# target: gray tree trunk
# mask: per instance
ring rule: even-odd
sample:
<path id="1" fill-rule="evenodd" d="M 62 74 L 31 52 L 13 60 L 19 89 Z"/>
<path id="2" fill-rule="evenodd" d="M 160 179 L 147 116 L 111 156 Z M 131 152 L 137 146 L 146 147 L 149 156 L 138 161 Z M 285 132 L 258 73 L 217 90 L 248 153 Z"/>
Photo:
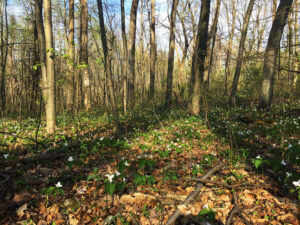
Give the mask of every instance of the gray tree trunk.
<path id="1" fill-rule="evenodd" d="M 135 100 L 134 98 L 135 94 L 135 49 L 136 31 L 137 11 L 139 0 L 133 0 L 132 2 L 130 14 L 130 18 L 129 37 L 129 43 L 128 52 L 129 50 L 128 59 L 128 104 L 131 110 L 134 108 Z"/>
<path id="2" fill-rule="evenodd" d="M 44 8 L 44 26 L 45 36 L 46 58 L 46 72 L 47 70 L 46 85 L 47 95 L 45 100 L 46 108 L 47 131 L 49 134 L 53 134 L 55 131 L 56 122 L 55 105 L 55 79 L 54 56 L 53 35 L 52 30 L 52 21 L 51 4 L 51 0 L 44 0 L 43 4 Z"/>
<path id="3" fill-rule="evenodd" d="M 154 95 L 155 87 L 155 70 L 156 54 L 156 50 L 155 31 L 155 0 L 151 0 L 151 13 L 150 32 L 150 91 L 149 95 L 150 99 L 153 99 Z"/>
<path id="4" fill-rule="evenodd" d="M 247 35 L 248 27 L 251 15 L 255 1 L 256 0 L 250 0 L 244 20 L 241 33 L 241 38 L 238 51 L 238 56 L 237 60 L 235 73 L 232 85 L 230 97 L 230 101 L 231 105 L 236 106 L 236 96 L 239 79 L 242 66 L 243 58 L 244 47 Z"/>
<path id="5" fill-rule="evenodd" d="M 274 77 L 276 61 L 278 55 L 278 51 L 280 48 L 280 43 L 283 32 L 286 22 L 293 0 L 281 0 L 277 9 L 274 21 L 273 22 L 268 41 L 264 58 L 263 77 L 262 81 L 261 88 L 259 103 L 259 108 L 266 108 L 270 107 L 273 95 Z"/>
<path id="6" fill-rule="evenodd" d="M 165 101 L 165 105 L 168 106 L 171 104 L 172 100 L 172 90 L 173 76 L 174 60 L 175 40 L 175 34 L 176 14 L 177 8 L 179 1 L 180 0 L 173 0 L 172 8 L 171 12 L 170 29 L 169 47 L 168 60 L 167 78 L 166 97 Z"/>
<path id="7" fill-rule="evenodd" d="M 192 64 L 192 73 L 194 73 L 195 79 L 195 83 L 193 88 L 192 99 L 190 106 L 190 110 L 191 114 L 196 115 L 200 114 L 200 106 L 201 88 L 203 80 L 204 72 L 204 64 L 205 58 L 207 54 L 207 48 L 208 30 L 210 11 L 210 0 L 203 0 L 201 6 L 200 18 L 199 19 L 197 37 L 195 47 Z"/>

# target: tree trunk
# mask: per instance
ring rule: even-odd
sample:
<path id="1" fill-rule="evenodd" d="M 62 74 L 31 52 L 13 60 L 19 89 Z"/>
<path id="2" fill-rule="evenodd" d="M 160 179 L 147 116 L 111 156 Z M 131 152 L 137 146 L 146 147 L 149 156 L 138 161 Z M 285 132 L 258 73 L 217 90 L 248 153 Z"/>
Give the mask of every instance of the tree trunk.
<path id="1" fill-rule="evenodd" d="M 75 75 L 75 49 L 74 30 L 74 20 L 74 0 L 69 0 L 69 21 L 68 28 L 69 26 L 68 43 L 68 54 L 69 58 L 68 63 L 68 76 L 67 95 L 67 107 L 68 111 L 73 111 L 74 107 L 75 97 L 74 88 L 75 90 L 75 85 L 74 81 Z"/>
<path id="2" fill-rule="evenodd" d="M 204 64 L 205 58 L 207 54 L 207 48 L 208 30 L 210 11 L 210 0 L 203 0 L 201 5 L 201 9 L 199 21 L 198 28 L 197 38 L 194 52 L 192 64 L 192 71 L 195 75 L 195 84 L 193 88 L 192 99 L 190 107 L 190 110 L 191 114 L 195 115 L 199 115 L 200 111 L 200 106 L 201 88 L 203 80 L 204 72 Z"/>
<path id="3" fill-rule="evenodd" d="M 121 0 L 121 20 L 122 34 L 123 50 L 124 58 L 123 63 L 124 67 L 123 78 L 123 100 L 124 114 L 128 113 L 127 112 L 128 102 L 128 80 L 127 76 L 128 70 L 127 64 L 128 66 L 128 50 L 126 34 L 125 25 L 125 15 L 124 0 Z"/>
<path id="4" fill-rule="evenodd" d="M 165 102 L 165 106 L 167 107 L 171 104 L 172 100 L 172 90 L 173 76 L 174 60 L 175 40 L 175 34 L 176 14 L 177 8 L 179 1 L 180 0 L 173 0 L 172 8 L 171 12 L 170 29 L 169 47 L 168 60 L 167 78 L 166 97 Z"/>
<path id="5" fill-rule="evenodd" d="M 119 119 L 117 110 L 117 106 L 113 81 L 113 79 L 111 69 L 111 60 L 110 55 L 108 51 L 107 41 L 103 15 L 102 0 L 97 0 L 98 12 L 99 16 L 100 30 L 101 35 L 102 45 L 104 56 L 104 64 L 105 70 L 108 80 L 108 89 L 110 97 L 114 121 L 114 130 L 117 135 L 119 134 Z"/>
<path id="6" fill-rule="evenodd" d="M 243 59 L 244 45 L 246 40 L 248 28 L 249 23 L 255 0 L 250 0 L 244 20 L 241 33 L 241 38 L 238 51 L 238 56 L 237 60 L 235 73 L 232 85 L 230 97 L 230 103 L 234 106 L 236 106 L 236 98 L 237 88 L 239 80 L 241 70 L 242 66 Z"/>
<path id="7" fill-rule="evenodd" d="M 3 0 L 5 1 L 1 1 L 0 6 L 0 11 L 1 9 L 0 16 L 1 16 L 0 20 L 0 32 L 1 38 L 0 36 L 1 44 L 1 59 L 0 63 L 1 81 L 0 89 L 1 99 L 1 104 L 2 112 L 4 112 L 6 107 L 6 95 L 5 84 L 6 78 L 5 80 L 6 72 L 6 67 L 8 51 L 8 32 L 7 13 L 7 0 Z M 4 17 L 5 19 L 6 34 L 4 37 Z"/>
<path id="8" fill-rule="evenodd" d="M 300 48 L 299 44 L 295 46 L 295 55 L 294 70 L 297 71 L 298 71 L 298 73 L 296 72 L 294 76 L 294 84 L 293 82 L 294 94 L 297 98 L 298 97 L 300 96 L 300 79 L 299 75 L 300 65 Z M 294 27 L 295 35 L 295 43 L 299 43 L 299 37 L 300 35 L 299 30 L 298 19 L 298 15 L 297 11 L 299 10 L 299 4 L 298 0 L 295 0 L 295 17 L 294 21 L 295 21 Z"/>
<path id="9" fill-rule="evenodd" d="M 217 5 L 215 10 L 215 14 L 211 29 L 210 33 L 209 34 L 208 41 L 207 45 L 209 49 L 210 45 L 211 45 L 211 47 L 207 52 L 207 56 L 205 59 L 204 68 L 205 66 L 203 81 L 203 85 L 206 90 L 209 88 L 210 75 L 211 67 L 213 59 L 214 49 L 216 37 L 218 20 L 219 16 L 220 7 L 221 3 L 221 0 L 217 0 Z"/>
<path id="10" fill-rule="evenodd" d="M 80 58 L 81 70 L 82 84 L 83 104 L 86 111 L 90 110 L 91 106 L 91 86 L 89 74 L 88 53 L 88 7 L 87 0 L 80 0 L 80 8 L 81 6 L 80 13 Z"/>
<path id="11" fill-rule="evenodd" d="M 134 95 L 135 97 L 135 49 L 136 31 L 137 11 L 139 0 L 133 0 L 132 2 L 130 14 L 130 20 L 129 37 L 129 41 L 128 68 L 128 104 L 131 110 L 133 110 L 135 102 Z"/>
<path id="12" fill-rule="evenodd" d="M 44 20 L 45 28 L 44 26 L 45 35 L 46 57 L 46 64 L 47 78 L 46 84 L 47 94 L 45 103 L 46 105 L 47 132 L 52 135 L 55 131 L 56 120 L 55 109 L 55 79 L 54 56 L 53 39 L 52 28 L 52 21 L 51 4 L 51 0 L 44 0 L 43 4 L 44 8 Z"/>
<path id="13" fill-rule="evenodd" d="M 286 22 L 293 0 L 281 0 L 277 9 L 275 18 L 273 22 L 268 41 L 264 58 L 263 77 L 262 81 L 261 88 L 259 103 L 259 108 L 266 108 L 270 107 L 273 95 L 274 77 L 276 60 L 278 55 L 278 50 L 280 47 L 280 43 L 283 32 Z"/>
<path id="14" fill-rule="evenodd" d="M 156 53 L 156 49 L 155 30 L 155 0 L 151 0 L 151 13 L 150 32 L 150 91 L 149 95 L 150 99 L 152 99 L 154 98 L 155 88 L 155 71 Z"/>
<path id="15" fill-rule="evenodd" d="M 225 66 L 225 81 L 224 96 L 227 96 L 228 92 L 228 80 L 231 74 L 230 69 L 230 65 L 232 49 L 232 44 L 234 36 L 235 27 L 236 11 L 236 0 L 233 0 L 232 3 L 233 7 L 232 12 L 232 24 L 231 31 L 229 31 L 229 40 L 228 47 L 226 55 Z M 228 25 L 229 27 L 229 13 L 227 7 L 226 9 L 226 14 Z"/>

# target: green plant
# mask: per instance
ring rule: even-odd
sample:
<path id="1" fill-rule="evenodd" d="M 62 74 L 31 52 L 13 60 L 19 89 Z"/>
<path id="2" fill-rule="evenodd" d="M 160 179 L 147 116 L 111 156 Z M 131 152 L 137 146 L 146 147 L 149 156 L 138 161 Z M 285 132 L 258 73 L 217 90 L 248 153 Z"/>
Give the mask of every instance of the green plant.
<path id="1" fill-rule="evenodd" d="M 198 213 L 199 222 L 207 221 L 208 220 L 210 222 L 214 222 L 215 220 L 215 216 L 216 212 L 209 208 L 206 208 L 202 210 Z"/>
<path id="2" fill-rule="evenodd" d="M 151 185 L 155 183 L 156 183 L 156 182 L 155 178 L 151 175 L 144 175 L 137 173 L 135 176 L 134 180 L 134 184 L 137 186 L 142 185 L 147 185 L 145 184 Z"/>

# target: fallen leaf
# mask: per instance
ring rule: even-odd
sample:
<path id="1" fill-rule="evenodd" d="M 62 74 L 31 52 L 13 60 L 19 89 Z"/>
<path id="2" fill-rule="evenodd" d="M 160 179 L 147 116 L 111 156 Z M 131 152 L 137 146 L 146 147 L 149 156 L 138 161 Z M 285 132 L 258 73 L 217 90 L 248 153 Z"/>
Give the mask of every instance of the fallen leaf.
<path id="1" fill-rule="evenodd" d="M 23 212 L 27 209 L 28 205 L 26 202 L 25 204 L 24 204 L 16 210 L 16 213 L 20 219 L 21 218 L 24 216 L 25 213 Z"/>
<path id="2" fill-rule="evenodd" d="M 70 214 L 68 218 L 69 220 L 69 224 L 72 225 L 78 225 L 79 223 L 79 222 L 73 214 Z"/>

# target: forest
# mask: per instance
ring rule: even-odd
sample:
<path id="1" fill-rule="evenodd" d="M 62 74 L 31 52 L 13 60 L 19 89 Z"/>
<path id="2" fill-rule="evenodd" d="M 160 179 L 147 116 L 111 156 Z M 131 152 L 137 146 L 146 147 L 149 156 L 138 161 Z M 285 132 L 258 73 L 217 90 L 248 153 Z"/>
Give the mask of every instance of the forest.
<path id="1" fill-rule="evenodd" d="M 300 0 L 0 0 L 0 225 L 79 225 L 83 224 L 124 225 L 187 225 L 191 224 L 208 225 L 252 225 L 300 225 Z"/>

